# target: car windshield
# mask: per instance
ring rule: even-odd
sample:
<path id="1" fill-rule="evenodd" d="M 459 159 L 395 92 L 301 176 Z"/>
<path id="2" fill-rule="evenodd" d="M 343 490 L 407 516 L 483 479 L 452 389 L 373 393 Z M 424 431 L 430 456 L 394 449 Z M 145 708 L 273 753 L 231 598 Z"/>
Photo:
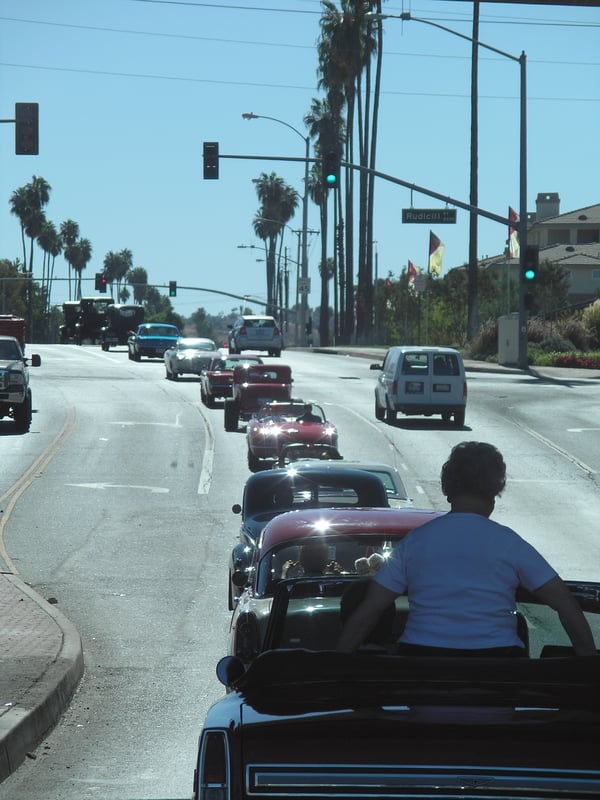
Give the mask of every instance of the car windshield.
<path id="1" fill-rule="evenodd" d="M 302 416 L 305 412 L 305 403 L 290 403 L 270 404 L 262 408 L 258 415 L 259 421 L 293 421 Z M 313 404 L 311 410 L 312 415 L 319 418 L 320 423 L 324 421 L 324 415 L 321 409 L 317 406 Z"/>
<path id="2" fill-rule="evenodd" d="M 153 325 L 155 326 L 145 327 L 140 329 L 139 333 L 143 336 L 166 336 L 173 337 L 178 335 L 178 330 L 170 326 Z"/>
<path id="3" fill-rule="evenodd" d="M 255 328 L 271 328 L 275 327 L 275 322 L 273 318 L 245 318 L 243 323 L 246 327 Z"/>
<path id="4" fill-rule="evenodd" d="M 16 360 L 22 358 L 17 343 L 13 341 L 8 341 L 0 341 L 0 360 Z"/>
<path id="5" fill-rule="evenodd" d="M 212 352 L 217 349 L 215 343 L 209 340 L 183 339 L 178 342 L 177 347 L 180 350 L 196 350 L 206 352 Z"/>

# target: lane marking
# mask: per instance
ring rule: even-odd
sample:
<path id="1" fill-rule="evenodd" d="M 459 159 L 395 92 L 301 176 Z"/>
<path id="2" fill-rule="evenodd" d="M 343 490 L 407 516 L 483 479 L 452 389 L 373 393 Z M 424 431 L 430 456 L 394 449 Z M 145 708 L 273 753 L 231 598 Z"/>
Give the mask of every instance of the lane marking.
<path id="1" fill-rule="evenodd" d="M 114 484 L 103 482 L 99 482 L 95 483 L 68 483 L 64 486 L 76 487 L 100 490 L 111 489 L 133 489 L 149 491 L 152 493 L 159 494 L 169 493 L 169 489 L 165 487 L 160 487 L 141 485 L 119 484 Z"/>

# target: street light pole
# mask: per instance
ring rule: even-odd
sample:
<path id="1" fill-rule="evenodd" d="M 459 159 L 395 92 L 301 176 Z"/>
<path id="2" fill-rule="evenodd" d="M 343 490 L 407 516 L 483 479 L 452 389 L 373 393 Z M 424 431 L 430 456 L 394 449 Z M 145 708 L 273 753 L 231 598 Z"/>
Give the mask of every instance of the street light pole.
<path id="1" fill-rule="evenodd" d="M 526 104 L 526 56 L 524 50 L 519 57 L 487 44 L 433 21 L 412 16 L 410 12 L 404 12 L 399 15 L 380 14 L 373 12 L 367 15 L 381 19 L 394 18 L 406 21 L 415 21 L 440 29 L 516 62 L 520 64 L 520 140 L 519 144 L 520 160 L 519 194 L 520 212 L 518 229 L 520 253 L 519 260 L 519 321 L 518 366 L 522 369 L 527 369 L 527 314 L 525 306 L 525 296 L 526 290 L 523 278 L 527 240 L 527 147 Z"/>
<path id="2" fill-rule="evenodd" d="M 310 137 L 304 135 L 295 127 L 283 120 L 270 116 L 253 114 L 253 112 L 244 112 L 242 116 L 244 120 L 261 119 L 270 120 L 286 126 L 302 138 L 305 143 L 305 157 L 304 190 L 302 200 L 302 229 L 301 262 L 302 291 L 300 291 L 300 331 L 303 333 L 307 318 L 308 276 L 308 248 L 307 244 L 308 228 L 308 193 L 309 171 Z M 295 331 L 295 343 L 298 344 L 298 324 Z"/>

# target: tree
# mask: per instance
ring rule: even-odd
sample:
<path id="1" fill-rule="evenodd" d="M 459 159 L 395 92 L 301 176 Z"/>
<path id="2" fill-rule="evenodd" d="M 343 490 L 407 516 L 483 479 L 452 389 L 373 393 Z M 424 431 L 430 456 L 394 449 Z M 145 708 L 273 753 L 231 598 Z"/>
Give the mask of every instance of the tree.
<path id="1" fill-rule="evenodd" d="M 267 303 L 266 314 L 276 314 L 276 300 L 277 280 L 276 257 L 278 236 L 282 236 L 284 227 L 294 215 L 295 211 L 298 206 L 298 193 L 291 187 L 285 184 L 284 180 L 273 172 L 269 175 L 261 173 L 260 177 L 253 180 L 258 198 L 260 202 L 260 207 L 253 221 L 254 230 L 257 236 L 265 242 L 266 258 Z"/>
<path id="2" fill-rule="evenodd" d="M 76 296 L 78 300 L 82 297 L 81 289 L 82 273 L 91 259 L 92 253 L 92 246 L 90 241 L 85 238 L 79 238 L 70 248 L 70 262 L 74 271 L 76 272 L 77 278 Z"/>
<path id="3" fill-rule="evenodd" d="M 60 224 L 60 236 L 63 247 L 63 253 L 68 265 L 68 270 L 69 300 L 72 296 L 71 285 L 71 272 L 73 268 L 72 262 L 70 257 L 72 248 L 79 236 L 79 225 L 73 220 L 68 219 Z"/>
<path id="4" fill-rule="evenodd" d="M 147 271 L 141 267 L 136 267 L 129 270 L 126 277 L 127 283 L 132 287 L 134 303 L 142 304 L 146 298 L 148 289 L 147 285 L 148 281 Z"/>
<path id="5" fill-rule="evenodd" d="M 37 242 L 43 252 L 42 283 L 42 293 L 46 299 L 46 311 L 50 309 L 51 287 L 54 271 L 54 265 L 56 256 L 61 252 L 62 246 L 59 233 L 54 223 L 46 220 L 37 238 Z"/>

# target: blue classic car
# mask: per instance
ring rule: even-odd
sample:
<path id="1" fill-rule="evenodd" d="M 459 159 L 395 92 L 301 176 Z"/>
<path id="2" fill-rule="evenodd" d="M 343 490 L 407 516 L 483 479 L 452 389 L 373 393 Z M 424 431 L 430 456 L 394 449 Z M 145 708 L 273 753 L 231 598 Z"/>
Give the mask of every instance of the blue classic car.
<path id="1" fill-rule="evenodd" d="M 165 351 L 174 346 L 180 337 L 180 332 L 176 326 L 163 323 L 146 323 L 138 326 L 135 332 L 128 337 L 128 356 L 130 360 L 140 361 L 142 357 L 163 359 Z"/>

